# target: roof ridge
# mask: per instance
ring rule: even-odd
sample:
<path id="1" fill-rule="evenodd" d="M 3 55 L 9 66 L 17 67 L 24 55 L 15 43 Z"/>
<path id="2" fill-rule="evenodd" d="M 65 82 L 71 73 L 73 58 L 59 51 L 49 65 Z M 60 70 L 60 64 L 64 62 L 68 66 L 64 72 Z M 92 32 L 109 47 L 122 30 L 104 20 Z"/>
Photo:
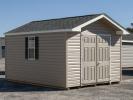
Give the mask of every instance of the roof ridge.
<path id="1" fill-rule="evenodd" d="M 101 13 L 99 14 L 94 14 L 86 15 L 76 16 L 68 17 L 60 18 L 56 18 L 50 19 L 42 20 L 30 21 L 33 22 L 40 22 L 45 21 L 58 20 L 71 18 L 82 17 L 90 16 L 94 16 L 98 15 L 96 16 L 101 15 L 105 13 Z"/>

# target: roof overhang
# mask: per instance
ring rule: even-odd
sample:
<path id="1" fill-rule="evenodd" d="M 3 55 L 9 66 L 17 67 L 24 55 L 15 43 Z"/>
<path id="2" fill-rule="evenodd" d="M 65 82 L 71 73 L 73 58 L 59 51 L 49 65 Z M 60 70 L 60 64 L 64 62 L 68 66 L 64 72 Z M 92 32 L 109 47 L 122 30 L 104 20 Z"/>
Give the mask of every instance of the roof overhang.
<path id="1" fill-rule="evenodd" d="M 23 35 L 34 34 L 38 34 L 41 33 L 39 34 L 44 33 L 57 33 L 61 32 L 59 33 L 64 32 L 80 32 L 78 31 L 74 31 L 71 29 L 58 29 L 60 30 L 55 30 L 41 31 L 34 31 L 28 32 L 24 32 L 10 33 L 5 33 L 6 37 L 8 35 Z"/>
<path id="2" fill-rule="evenodd" d="M 99 17 L 93 18 L 93 19 L 86 22 L 82 24 L 71 29 L 62 29 L 54 30 L 42 31 L 38 31 L 24 32 L 10 33 L 5 33 L 5 35 L 25 35 L 30 34 L 45 33 L 50 33 L 65 32 L 81 32 L 83 27 L 84 27 L 93 23 L 103 18 L 104 18 L 109 22 L 120 30 L 121 31 L 116 31 L 116 34 L 120 35 L 124 35 L 131 34 L 127 31 L 126 30 L 126 29 L 121 26 L 109 17 L 103 14 L 101 15 L 97 16 Z"/>
<path id="3" fill-rule="evenodd" d="M 107 16 L 103 14 L 104 15 L 101 15 L 95 18 L 80 25 L 72 29 L 73 31 L 77 30 L 75 31 L 81 31 L 82 28 L 95 22 L 103 18 L 104 18 L 109 22 L 122 31 L 117 31 L 116 34 L 121 35 L 131 34 L 127 31 L 125 30 L 127 29 L 125 29 L 117 23 Z"/>

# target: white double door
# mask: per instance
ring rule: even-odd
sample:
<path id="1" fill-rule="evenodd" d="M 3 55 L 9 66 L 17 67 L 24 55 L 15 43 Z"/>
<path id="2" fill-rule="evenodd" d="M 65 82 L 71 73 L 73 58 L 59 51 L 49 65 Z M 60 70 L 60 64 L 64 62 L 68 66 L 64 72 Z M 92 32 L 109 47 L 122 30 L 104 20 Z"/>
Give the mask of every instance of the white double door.
<path id="1" fill-rule="evenodd" d="M 82 35 L 81 40 L 81 80 L 82 84 L 96 83 L 107 82 L 109 81 L 110 74 L 109 69 L 110 71 L 110 44 L 111 39 L 110 35 Z"/>

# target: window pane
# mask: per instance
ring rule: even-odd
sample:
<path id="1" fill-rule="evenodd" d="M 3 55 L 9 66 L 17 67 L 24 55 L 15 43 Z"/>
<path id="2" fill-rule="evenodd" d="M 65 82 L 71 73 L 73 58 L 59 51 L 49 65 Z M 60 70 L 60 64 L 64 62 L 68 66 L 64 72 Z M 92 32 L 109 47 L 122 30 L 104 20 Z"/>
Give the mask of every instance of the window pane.
<path id="1" fill-rule="evenodd" d="M 34 56 L 35 50 L 34 49 L 30 49 L 29 47 L 29 59 L 32 59 L 30 58 L 34 59 L 35 57 Z"/>
<path id="2" fill-rule="evenodd" d="M 29 41 L 28 42 L 29 48 L 34 48 L 35 46 L 35 37 L 29 37 Z"/>
<path id="3" fill-rule="evenodd" d="M 5 46 L 2 46 L 2 58 L 5 58 Z"/>

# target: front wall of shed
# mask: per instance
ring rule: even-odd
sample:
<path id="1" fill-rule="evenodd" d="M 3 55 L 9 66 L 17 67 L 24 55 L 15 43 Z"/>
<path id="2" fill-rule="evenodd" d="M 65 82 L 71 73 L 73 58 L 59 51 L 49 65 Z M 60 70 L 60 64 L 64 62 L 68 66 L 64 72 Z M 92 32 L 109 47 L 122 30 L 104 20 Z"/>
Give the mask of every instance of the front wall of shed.
<path id="1" fill-rule="evenodd" d="M 6 36 L 7 53 L 6 58 L 6 78 L 9 79 L 17 81 L 19 81 L 31 83 L 35 83 L 44 85 L 48 85 L 62 87 L 66 88 L 66 73 L 65 50 L 66 50 L 65 43 L 65 33 L 50 33 L 48 34 L 40 34 L 36 35 L 39 36 L 39 59 L 34 61 L 30 60 L 32 61 L 25 60 L 25 37 L 28 35 L 24 35 L 20 36 L 21 35 L 15 36 Z"/>
<path id="2" fill-rule="evenodd" d="M 121 77 L 121 37 L 120 35 L 116 35 L 116 31 L 117 31 L 115 28 L 114 30 L 112 26 L 111 28 L 108 24 L 101 22 L 103 21 L 98 21 L 94 23 L 83 29 L 83 30 L 87 30 L 90 32 L 88 33 L 101 34 L 111 34 L 111 40 L 110 55 L 110 80 L 111 82 L 115 82 L 120 81 Z"/>
<path id="3" fill-rule="evenodd" d="M 133 67 L 133 44 L 129 44 L 131 45 L 127 44 L 125 45 L 123 42 L 122 49 L 122 67 L 124 68 L 129 67 Z"/>
<path id="4" fill-rule="evenodd" d="M 86 29 L 89 33 L 93 33 L 98 35 L 99 34 L 111 34 L 111 40 L 110 55 L 110 80 L 111 82 L 115 82 L 120 81 L 121 77 L 121 37 L 120 35 L 116 35 L 116 31 L 118 30 L 114 29 L 112 28 L 114 27 L 110 27 L 107 23 L 103 23 L 102 21 L 98 21 L 92 24 L 87 27 L 86 26 L 83 30 L 85 31 Z"/>
<path id="5" fill-rule="evenodd" d="M 66 45 L 67 43 L 66 48 L 67 46 L 66 54 L 67 52 L 66 56 L 67 55 L 66 59 L 67 57 L 67 86 L 69 87 L 80 86 L 80 33 L 68 33 L 67 36 Z"/>
<path id="6" fill-rule="evenodd" d="M 108 26 L 103 24 L 104 23 L 97 21 L 99 22 L 96 22 L 82 29 L 83 32 L 87 32 L 89 34 L 111 34 L 111 43 L 110 56 L 111 54 L 110 59 L 111 59 L 110 64 L 110 78 L 111 82 L 115 82 L 120 81 L 121 75 L 121 63 L 120 65 L 121 61 L 121 36 L 115 35 L 116 31 L 117 30 L 114 30 Z M 80 83 L 81 78 L 80 80 L 81 75 L 80 66 L 81 65 L 80 62 L 80 33 L 77 34 L 73 33 L 71 34 L 67 34 L 67 71 L 68 69 L 67 76 L 67 86 L 69 87 L 78 86 L 82 85 Z"/>

